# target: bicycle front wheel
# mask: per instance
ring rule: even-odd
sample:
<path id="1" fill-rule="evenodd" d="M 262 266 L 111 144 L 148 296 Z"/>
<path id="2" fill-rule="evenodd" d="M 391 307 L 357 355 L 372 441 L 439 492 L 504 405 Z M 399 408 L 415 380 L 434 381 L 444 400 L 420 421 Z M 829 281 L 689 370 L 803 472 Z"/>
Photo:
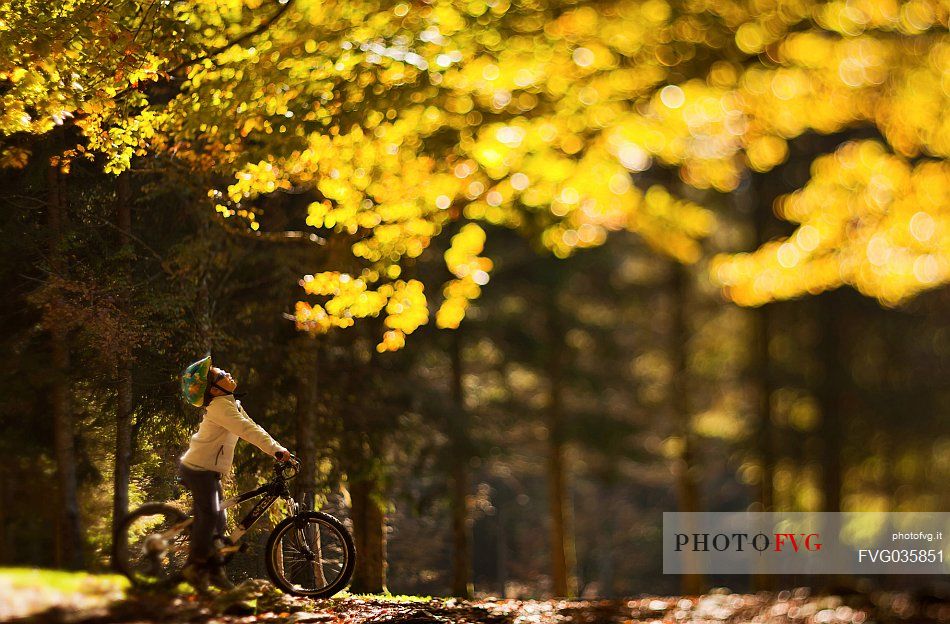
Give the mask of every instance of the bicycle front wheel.
<path id="1" fill-rule="evenodd" d="M 172 587 L 182 580 L 181 573 L 188 555 L 191 518 L 179 509 L 163 503 L 146 503 L 126 516 L 117 528 L 113 541 L 112 563 L 115 569 L 129 578 L 133 585 L 140 587 Z"/>
<path id="2" fill-rule="evenodd" d="M 268 573 L 274 583 L 282 590 L 295 595 L 316 598 L 330 597 L 343 589 L 349 581 L 353 573 L 356 554 L 352 538 L 344 525 L 334 517 L 322 512 L 305 512 L 286 519 L 276 526 L 268 541 L 266 549 L 266 561 Z"/>

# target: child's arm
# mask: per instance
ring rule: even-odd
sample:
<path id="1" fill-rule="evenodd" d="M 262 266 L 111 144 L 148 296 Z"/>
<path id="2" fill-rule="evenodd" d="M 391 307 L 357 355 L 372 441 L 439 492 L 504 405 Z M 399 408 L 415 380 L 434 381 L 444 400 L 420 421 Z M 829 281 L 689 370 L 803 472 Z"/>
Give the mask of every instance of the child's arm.
<path id="1" fill-rule="evenodd" d="M 269 455 L 274 456 L 282 452 L 287 453 L 287 449 L 274 440 L 265 430 L 244 414 L 237 406 L 234 400 L 216 400 L 209 405 L 206 415 L 211 421 L 226 429 L 232 433 L 256 446 Z"/>

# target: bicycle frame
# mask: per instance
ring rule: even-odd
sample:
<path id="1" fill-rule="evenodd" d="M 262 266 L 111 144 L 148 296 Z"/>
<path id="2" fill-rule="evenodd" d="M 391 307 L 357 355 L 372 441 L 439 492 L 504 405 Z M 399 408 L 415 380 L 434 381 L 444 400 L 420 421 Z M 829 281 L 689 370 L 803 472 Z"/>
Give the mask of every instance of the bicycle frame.
<path id="1" fill-rule="evenodd" d="M 245 516 L 238 524 L 234 531 L 224 538 L 226 545 L 219 551 L 225 554 L 235 552 L 239 547 L 237 543 L 246 533 L 268 510 L 279 498 L 288 498 L 291 516 L 296 512 L 296 503 L 287 490 L 286 485 L 283 481 L 274 481 L 253 490 L 227 499 L 221 503 L 222 510 L 226 510 L 258 496 L 265 495 Z"/>
<path id="2" fill-rule="evenodd" d="M 247 532 L 268 510 L 279 498 L 286 498 L 289 502 L 291 516 L 297 512 L 297 503 L 289 494 L 284 478 L 277 478 L 251 491 L 246 492 L 227 499 L 221 502 L 221 509 L 226 510 L 259 496 L 264 496 L 238 523 L 234 531 L 223 537 L 225 545 L 217 550 L 224 555 L 233 553 L 241 549 L 238 543 Z M 158 535 L 168 541 L 192 524 L 194 520 L 193 515 Z"/>

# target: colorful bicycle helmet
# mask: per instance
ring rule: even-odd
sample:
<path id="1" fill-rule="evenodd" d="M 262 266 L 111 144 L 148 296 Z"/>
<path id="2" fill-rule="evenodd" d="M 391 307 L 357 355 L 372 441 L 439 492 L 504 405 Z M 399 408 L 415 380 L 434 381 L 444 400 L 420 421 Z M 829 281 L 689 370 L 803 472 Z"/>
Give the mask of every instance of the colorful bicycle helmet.
<path id="1" fill-rule="evenodd" d="M 211 356 L 209 355 L 189 365 L 184 371 L 181 376 L 181 382 L 182 396 L 185 401 L 197 407 L 202 407 L 204 404 L 204 397 L 207 386 L 209 374 L 212 365 Z"/>

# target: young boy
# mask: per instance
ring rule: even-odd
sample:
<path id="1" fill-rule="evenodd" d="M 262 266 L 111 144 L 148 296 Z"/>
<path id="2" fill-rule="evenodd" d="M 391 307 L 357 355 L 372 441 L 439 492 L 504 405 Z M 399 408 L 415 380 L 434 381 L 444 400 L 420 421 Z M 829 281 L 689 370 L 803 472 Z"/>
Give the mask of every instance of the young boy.
<path id="1" fill-rule="evenodd" d="M 189 558 L 183 571 L 186 580 L 200 592 L 207 591 L 209 583 L 221 589 L 229 589 L 233 587 L 225 572 L 223 561 L 215 555 L 214 538 L 224 536 L 226 532 L 226 514 L 220 505 L 223 498 L 221 477 L 229 473 L 232 465 L 234 449 L 238 438 L 244 439 L 282 462 L 290 459 L 292 455 L 249 417 L 233 394 L 237 384 L 229 372 L 212 366 L 211 357 L 208 356 L 189 365 L 182 375 L 182 393 L 185 400 L 196 406 L 205 406 L 206 410 L 197 432 L 191 437 L 189 448 L 180 458 L 179 473 L 185 486 L 192 492 L 194 521 L 191 530 Z"/>

